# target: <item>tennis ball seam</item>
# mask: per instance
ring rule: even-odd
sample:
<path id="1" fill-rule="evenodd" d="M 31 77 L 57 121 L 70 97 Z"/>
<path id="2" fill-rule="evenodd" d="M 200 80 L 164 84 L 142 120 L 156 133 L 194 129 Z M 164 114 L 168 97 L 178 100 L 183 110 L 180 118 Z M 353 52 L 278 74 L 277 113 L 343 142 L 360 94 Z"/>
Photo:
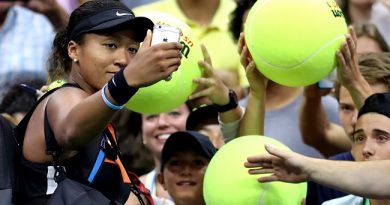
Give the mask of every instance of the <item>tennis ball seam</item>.
<path id="1" fill-rule="evenodd" d="M 262 205 L 264 200 L 266 191 L 269 189 L 270 185 L 270 183 L 267 183 L 265 187 L 263 189 L 261 193 L 261 196 L 260 196 L 258 204 L 261 205 Z"/>
<path id="2" fill-rule="evenodd" d="M 255 49 L 253 45 L 251 45 L 252 48 L 255 55 L 259 57 L 262 61 L 268 65 L 272 66 L 276 68 L 287 69 L 295 69 L 293 68 L 299 66 L 303 65 L 309 61 L 319 53 L 325 48 L 330 45 L 339 40 L 340 39 L 345 38 L 345 35 L 343 34 L 338 36 L 337 36 L 324 44 L 317 49 L 311 54 L 301 62 L 297 63 L 297 64 L 285 66 L 281 65 L 276 65 L 269 62 Z"/>

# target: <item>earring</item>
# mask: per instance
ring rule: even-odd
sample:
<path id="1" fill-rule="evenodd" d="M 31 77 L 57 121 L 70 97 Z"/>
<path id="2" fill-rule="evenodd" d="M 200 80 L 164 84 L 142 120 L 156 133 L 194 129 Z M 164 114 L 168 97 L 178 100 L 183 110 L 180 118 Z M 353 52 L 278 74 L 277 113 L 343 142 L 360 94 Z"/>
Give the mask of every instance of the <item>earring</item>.
<path id="1" fill-rule="evenodd" d="M 73 60 L 76 64 L 78 61 L 78 59 L 73 59 Z"/>

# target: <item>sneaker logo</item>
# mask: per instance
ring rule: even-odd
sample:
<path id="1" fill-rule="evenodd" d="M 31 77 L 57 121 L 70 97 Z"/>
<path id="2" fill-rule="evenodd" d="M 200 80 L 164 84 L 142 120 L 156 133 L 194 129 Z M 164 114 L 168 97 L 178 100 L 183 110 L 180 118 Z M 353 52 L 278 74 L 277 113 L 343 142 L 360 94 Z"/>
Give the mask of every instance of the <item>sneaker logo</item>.
<path id="1" fill-rule="evenodd" d="M 120 17 L 120 16 L 133 15 L 130 13 L 119 13 L 117 10 L 116 15 Z"/>

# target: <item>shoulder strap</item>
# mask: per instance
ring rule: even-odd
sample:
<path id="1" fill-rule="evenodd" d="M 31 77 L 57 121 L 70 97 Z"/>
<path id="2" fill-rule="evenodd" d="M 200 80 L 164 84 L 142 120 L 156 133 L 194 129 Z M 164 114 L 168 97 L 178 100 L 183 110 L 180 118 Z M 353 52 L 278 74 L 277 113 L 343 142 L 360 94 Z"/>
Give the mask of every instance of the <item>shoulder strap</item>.
<path id="1" fill-rule="evenodd" d="M 117 144 L 116 136 L 112 125 L 110 123 L 107 127 L 108 131 L 109 129 L 110 134 L 108 134 L 108 137 L 111 142 L 113 148 L 116 153 L 117 156 L 121 163 L 123 162 L 118 145 Z M 130 180 L 130 188 L 131 192 L 133 192 L 138 199 L 141 205 L 145 205 L 145 202 L 143 201 L 142 194 L 140 189 L 134 181 L 133 182 L 134 178 L 135 177 L 131 178 L 128 176 Z M 129 174 L 127 173 L 126 173 L 127 175 Z"/>
<path id="2" fill-rule="evenodd" d="M 55 138 L 54 132 L 52 130 L 50 124 L 48 120 L 47 113 L 47 106 L 45 107 L 44 116 L 44 131 L 46 147 L 46 153 L 49 155 L 54 155 L 59 157 L 62 153 L 62 149 L 58 144 Z M 81 88 L 78 84 L 66 83 L 60 87 L 58 88 L 67 87 L 72 87 Z"/>
<path id="3" fill-rule="evenodd" d="M 47 113 L 47 107 L 45 107 L 44 116 L 44 131 L 46 147 L 46 154 L 50 155 L 57 156 L 59 157 L 62 153 L 63 150 L 62 149 L 58 144 L 55 138 L 54 132 L 52 130 L 48 120 Z"/>
<path id="4" fill-rule="evenodd" d="M 108 124 L 107 128 L 110 134 L 108 135 L 107 135 L 113 147 L 116 154 L 121 161 L 122 161 L 122 160 L 119 148 L 117 144 L 116 134 L 112 125 L 110 124 Z"/>
<path id="5" fill-rule="evenodd" d="M 61 165 L 60 160 L 60 155 L 61 155 L 63 151 L 61 147 L 60 147 L 55 139 L 54 133 L 51 128 L 48 120 L 47 113 L 47 107 L 45 107 L 44 120 L 44 131 L 46 147 L 46 153 L 47 155 L 51 155 L 53 159 L 53 166 L 55 170 L 54 177 L 55 181 L 58 183 L 64 179 L 65 175 L 64 176 L 65 170 Z"/>
<path id="6" fill-rule="evenodd" d="M 47 106 L 45 107 L 44 116 L 44 131 L 46 146 L 46 152 L 51 155 L 51 152 L 59 151 L 60 152 L 59 155 L 62 151 L 62 149 L 58 144 L 55 139 L 54 133 L 51 128 L 50 124 L 48 120 L 47 113 Z M 66 83 L 61 86 L 58 88 L 67 87 L 72 87 L 81 88 L 78 84 L 68 83 Z"/>
<path id="7" fill-rule="evenodd" d="M 57 141 L 56 141 L 54 133 L 50 125 L 47 114 L 47 107 L 46 105 L 44 112 L 44 132 L 46 148 L 46 154 L 48 155 L 52 155 L 53 159 L 53 165 L 55 169 L 55 177 L 56 182 L 58 180 L 56 178 L 65 172 L 60 163 L 60 155 L 61 155 L 63 151 L 62 147 L 58 145 Z M 67 87 L 72 87 L 81 88 L 78 84 L 66 83 L 60 87 L 58 88 Z"/>
<path id="8" fill-rule="evenodd" d="M 63 87 L 76 87 L 80 88 L 80 86 L 76 84 L 66 83 L 65 84 L 59 87 L 55 88 L 52 89 L 47 92 L 41 97 L 38 100 L 24 117 L 20 123 L 16 126 L 15 131 L 15 137 L 17 141 L 18 145 L 18 146 L 22 146 L 26 129 L 32 115 L 38 105 L 48 96 L 57 90 Z"/>
<path id="9" fill-rule="evenodd" d="M 55 88 L 47 92 L 41 97 L 38 100 L 29 111 L 23 118 L 21 122 L 16 126 L 15 131 L 16 138 L 18 145 L 18 146 L 22 147 L 25 133 L 28 123 L 29 122 L 32 115 L 38 105 L 48 96 L 61 87 L 57 87 L 59 88 Z"/>

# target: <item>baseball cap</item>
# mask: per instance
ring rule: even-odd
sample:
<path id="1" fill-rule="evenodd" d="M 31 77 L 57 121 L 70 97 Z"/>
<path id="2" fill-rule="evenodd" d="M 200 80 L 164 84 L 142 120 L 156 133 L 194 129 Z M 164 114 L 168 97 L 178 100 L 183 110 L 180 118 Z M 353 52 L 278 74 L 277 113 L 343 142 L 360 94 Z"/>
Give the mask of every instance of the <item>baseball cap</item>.
<path id="1" fill-rule="evenodd" d="M 218 119 L 218 112 L 216 108 L 212 105 L 204 105 L 193 110 L 189 115 L 186 122 L 186 130 L 199 130 L 200 126 L 204 125 L 215 124 L 219 124 Z"/>
<path id="2" fill-rule="evenodd" d="M 390 93 L 377 93 L 368 97 L 365 101 L 362 107 L 359 111 L 358 116 L 358 118 L 363 115 L 367 113 L 376 113 L 384 115 L 390 118 Z"/>
<path id="3" fill-rule="evenodd" d="M 70 33 L 70 39 L 74 39 L 80 35 L 91 32 L 105 30 L 110 29 L 121 26 L 128 25 L 135 29 L 136 33 L 136 41 L 142 42 L 145 36 L 148 29 L 152 30 L 154 23 L 149 19 L 145 17 L 135 17 L 133 11 L 123 4 L 118 2 L 109 5 L 96 10 L 76 24 Z"/>
<path id="4" fill-rule="evenodd" d="M 172 134 L 166 141 L 162 150 L 161 157 L 161 172 L 165 165 L 175 152 L 179 150 L 186 150 L 189 148 L 193 148 L 200 151 L 203 156 L 205 156 L 209 161 L 213 157 L 216 152 L 216 149 L 211 142 L 208 137 L 198 132 L 194 131 L 179 131 Z"/>

